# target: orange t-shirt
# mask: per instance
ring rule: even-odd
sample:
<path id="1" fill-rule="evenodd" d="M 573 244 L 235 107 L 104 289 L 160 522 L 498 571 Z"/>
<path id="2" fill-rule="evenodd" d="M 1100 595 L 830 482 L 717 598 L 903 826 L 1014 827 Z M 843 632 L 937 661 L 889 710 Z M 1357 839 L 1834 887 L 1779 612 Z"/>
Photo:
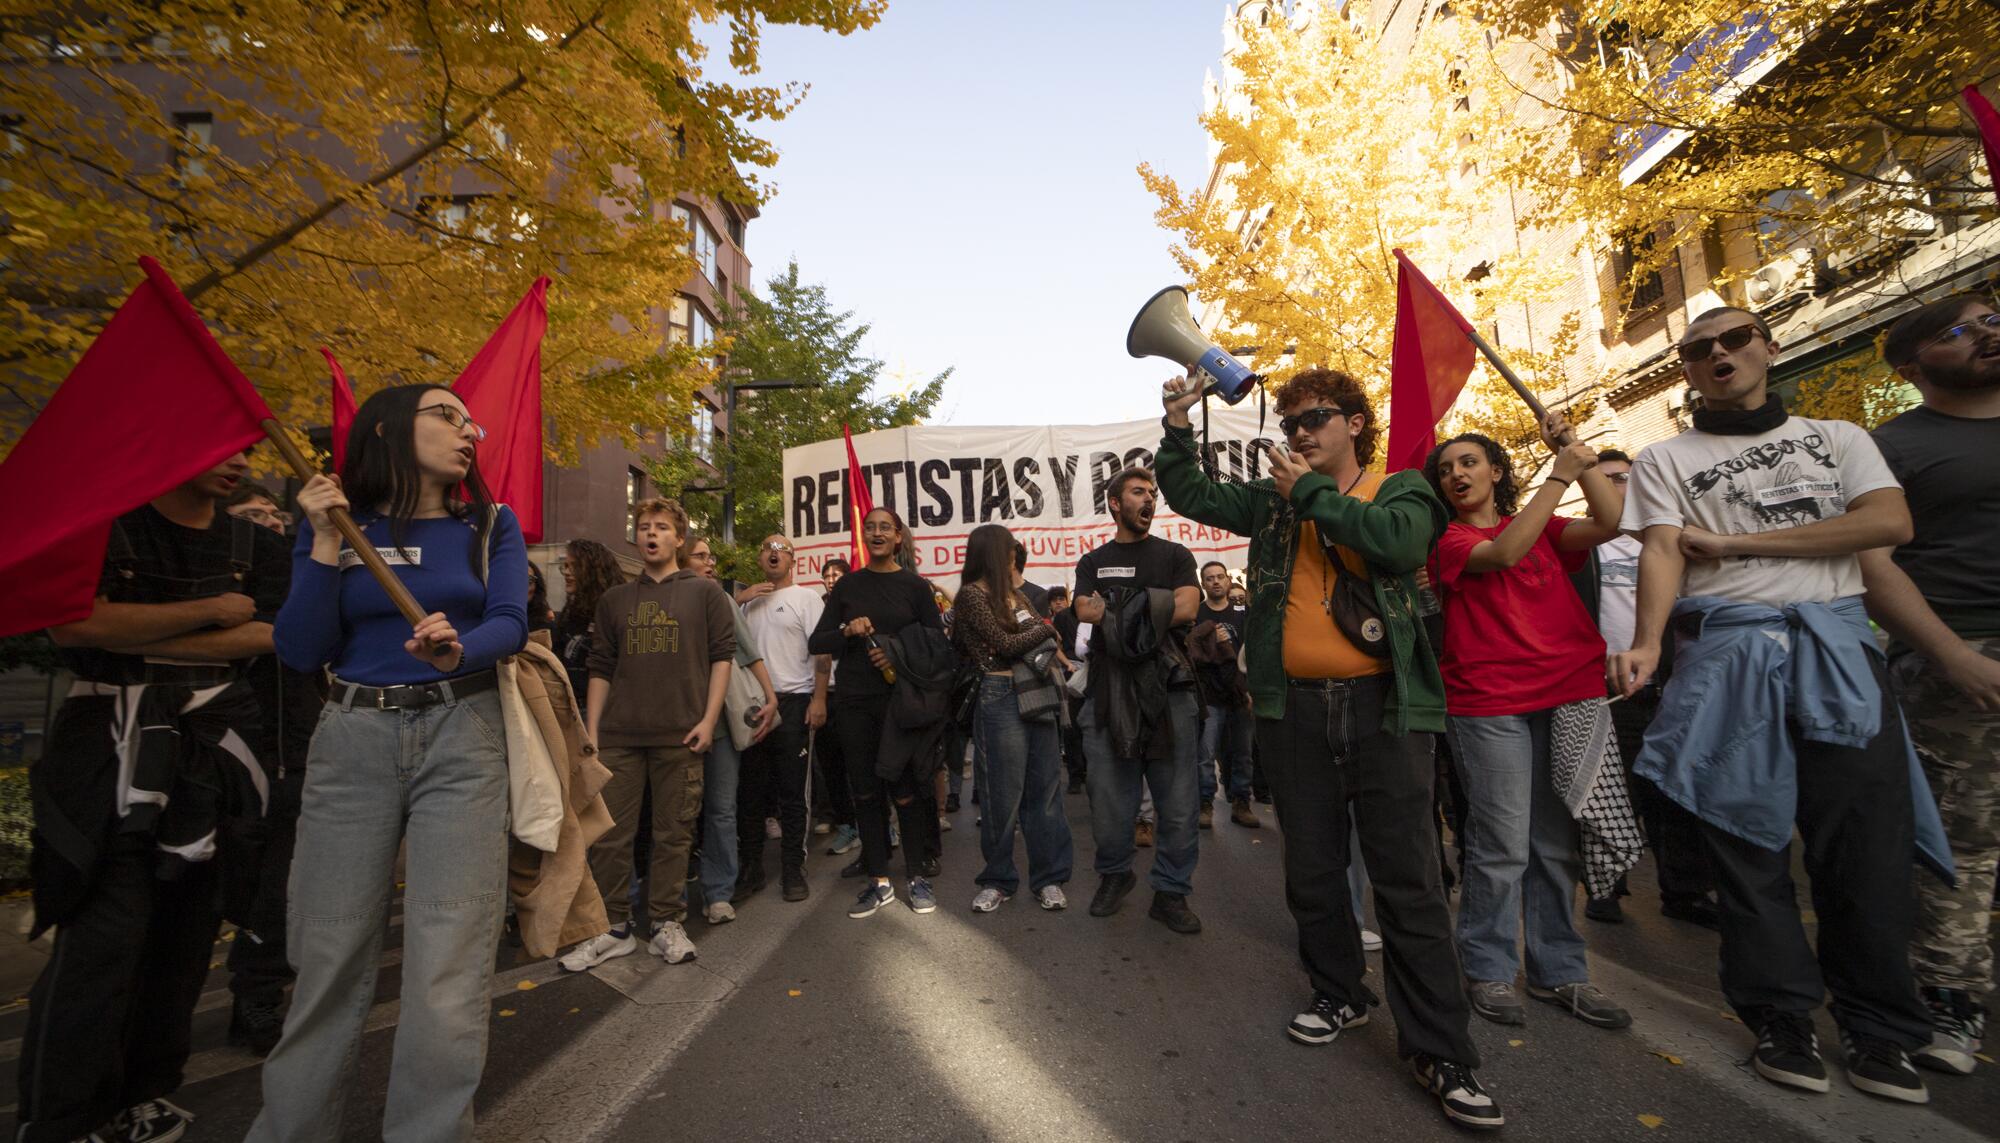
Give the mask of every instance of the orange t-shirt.
<path id="1" fill-rule="evenodd" d="M 1296 679 L 1355 678 L 1390 672 L 1390 663 L 1361 651 L 1339 630 L 1327 602 L 1332 597 L 1336 576 L 1320 545 L 1315 524 L 1302 520 L 1286 606 L 1282 637 L 1282 663 L 1286 676 Z M 1348 494 L 1357 500 L 1370 501 L 1386 479 L 1382 474 L 1366 473 Z M 1349 571 L 1367 580 L 1366 564 L 1358 554 L 1341 545 L 1337 550 Z"/>

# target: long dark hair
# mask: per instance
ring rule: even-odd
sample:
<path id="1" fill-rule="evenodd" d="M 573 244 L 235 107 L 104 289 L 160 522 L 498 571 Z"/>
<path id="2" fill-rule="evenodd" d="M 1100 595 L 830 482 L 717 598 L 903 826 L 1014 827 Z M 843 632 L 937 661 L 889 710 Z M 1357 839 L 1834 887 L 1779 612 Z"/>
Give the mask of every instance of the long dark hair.
<path id="1" fill-rule="evenodd" d="M 345 495 L 359 511 L 371 513 L 386 504 L 392 543 L 404 557 L 409 523 L 415 514 L 423 483 L 414 448 L 415 418 L 427 395 L 451 390 L 436 384 L 413 384 L 380 389 L 360 405 L 350 431 L 340 477 Z M 468 547 L 469 564 L 477 572 L 488 541 L 490 494 L 480 473 L 476 456 L 457 492 L 463 500 L 447 499 L 447 509 L 454 518 L 471 521 L 475 530 L 474 543 Z"/>
<path id="2" fill-rule="evenodd" d="M 961 577 L 961 598 L 965 586 L 978 585 L 987 596 L 987 605 L 995 616 L 1008 623 L 1014 609 L 1015 593 L 1012 583 L 1016 542 L 1008 528 L 1002 525 L 989 523 L 977 527 L 969 534 Z"/>
<path id="3" fill-rule="evenodd" d="M 1438 471 L 1438 465 L 1445 450 L 1455 443 L 1470 443 L 1481 446 L 1489 461 L 1500 472 L 1500 478 L 1494 489 L 1494 505 L 1498 515 L 1510 516 L 1516 513 L 1519 490 L 1509 456 L 1505 450 L 1491 438 L 1477 432 L 1467 432 L 1449 439 L 1435 446 L 1425 459 L 1423 470 L 1426 479 L 1439 499 L 1449 506 Z"/>
<path id="4" fill-rule="evenodd" d="M 561 621 L 566 629 L 580 629 L 591 622 L 598 603 L 605 591 L 626 581 L 624 571 L 610 550 L 599 542 L 586 539 L 576 539 L 568 542 L 565 549 L 570 571 L 577 584 L 576 590 L 566 599 Z"/>

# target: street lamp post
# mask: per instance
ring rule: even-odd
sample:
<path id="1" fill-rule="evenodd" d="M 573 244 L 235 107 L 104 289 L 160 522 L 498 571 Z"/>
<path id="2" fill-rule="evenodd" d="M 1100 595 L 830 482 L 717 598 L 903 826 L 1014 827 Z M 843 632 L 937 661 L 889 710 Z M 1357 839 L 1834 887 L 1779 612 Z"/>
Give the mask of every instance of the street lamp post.
<path id="1" fill-rule="evenodd" d="M 735 382 L 725 373 L 722 384 L 724 411 L 732 438 L 735 431 L 736 394 L 743 390 L 815 389 L 821 387 L 820 382 L 806 382 L 787 380 L 755 380 Z M 720 492 L 722 496 L 722 515 L 721 538 L 724 543 L 734 544 L 734 517 L 735 503 L 734 480 L 734 445 L 732 441 L 725 456 L 722 486 L 688 486 L 685 491 Z"/>

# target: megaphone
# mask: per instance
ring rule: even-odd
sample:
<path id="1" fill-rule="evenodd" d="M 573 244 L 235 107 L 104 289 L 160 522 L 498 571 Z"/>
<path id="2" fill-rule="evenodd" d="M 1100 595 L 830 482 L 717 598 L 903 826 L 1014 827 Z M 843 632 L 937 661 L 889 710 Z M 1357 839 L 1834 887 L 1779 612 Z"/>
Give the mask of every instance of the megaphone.
<path id="1" fill-rule="evenodd" d="M 1241 401 L 1258 382 L 1258 376 L 1209 340 L 1200 331 L 1190 313 L 1186 289 L 1172 285 L 1157 292 L 1140 310 L 1127 333 L 1126 349 L 1133 358 L 1162 357 L 1189 369 L 1205 392 L 1215 392 L 1229 405 Z"/>

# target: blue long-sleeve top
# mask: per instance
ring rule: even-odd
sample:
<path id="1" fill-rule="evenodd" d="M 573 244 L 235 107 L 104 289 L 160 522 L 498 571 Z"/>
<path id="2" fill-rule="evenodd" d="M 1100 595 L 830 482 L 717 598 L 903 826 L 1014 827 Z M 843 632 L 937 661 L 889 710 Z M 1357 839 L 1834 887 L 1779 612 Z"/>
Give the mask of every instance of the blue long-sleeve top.
<path id="1" fill-rule="evenodd" d="M 524 646 L 527 634 L 528 557 L 515 514 L 504 506 L 498 509 L 489 542 L 490 560 L 485 584 L 470 554 L 476 522 L 451 516 L 410 521 L 401 555 L 396 551 L 387 518 L 357 515 L 357 522 L 425 612 L 442 612 L 457 631 L 465 654 L 453 677 L 483 671 Z M 350 547 L 343 547 L 338 568 L 312 560 L 313 529 L 303 524 L 293 554 L 291 590 L 273 625 L 275 651 L 288 666 L 308 672 L 327 665 L 343 681 L 375 686 L 430 682 L 445 677 L 404 650 L 412 628 Z"/>
<path id="2" fill-rule="evenodd" d="M 1796 758 L 1788 722 L 1808 741 L 1864 747 L 1884 732 L 1897 735 L 1912 791 L 1916 856 L 1950 882 L 1956 876 L 1937 807 L 1902 723 L 1883 725 L 1883 694 L 1869 660 L 1881 657 L 1859 596 L 1775 607 L 1708 596 L 1680 598 L 1672 612 L 1678 628 L 1698 623 L 1698 633 L 1677 638 L 1673 672 L 1632 769 L 1704 821 L 1774 852 L 1790 845 L 1797 800 Z"/>

